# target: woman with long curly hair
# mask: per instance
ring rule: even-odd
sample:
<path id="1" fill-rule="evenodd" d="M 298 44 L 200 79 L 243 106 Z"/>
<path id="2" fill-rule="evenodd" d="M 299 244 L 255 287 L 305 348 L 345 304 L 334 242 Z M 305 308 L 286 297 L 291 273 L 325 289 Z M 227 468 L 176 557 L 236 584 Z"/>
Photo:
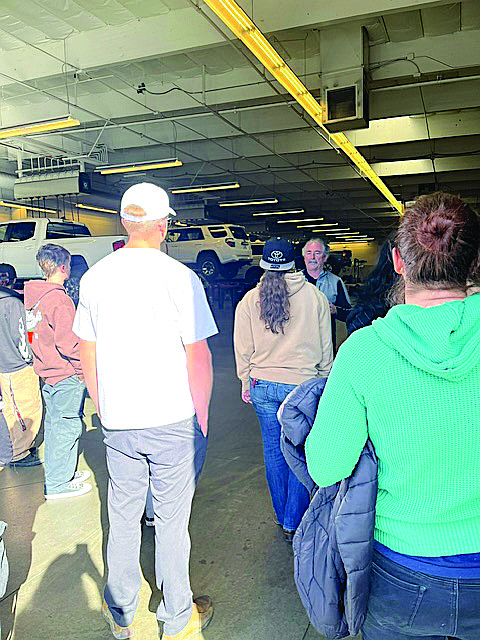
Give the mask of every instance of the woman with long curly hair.
<path id="1" fill-rule="evenodd" d="M 284 399 L 297 385 L 313 377 L 327 377 L 331 367 L 333 356 L 329 305 L 326 297 L 299 272 L 295 272 L 293 247 L 288 241 L 280 238 L 271 238 L 265 245 L 260 265 L 265 272 L 256 288 L 248 292 L 237 306 L 234 329 L 234 344 L 238 378 L 242 381 L 242 400 L 253 405 L 261 427 L 267 480 L 277 523 L 282 527 L 286 539 L 290 542 L 309 502 L 308 492 L 290 470 L 280 449 L 280 425 L 277 419 L 277 412 Z"/>

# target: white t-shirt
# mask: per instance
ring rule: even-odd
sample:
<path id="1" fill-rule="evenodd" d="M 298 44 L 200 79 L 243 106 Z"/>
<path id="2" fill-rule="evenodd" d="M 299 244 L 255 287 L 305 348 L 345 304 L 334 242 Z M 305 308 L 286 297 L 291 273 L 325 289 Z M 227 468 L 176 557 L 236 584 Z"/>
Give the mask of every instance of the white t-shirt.
<path id="1" fill-rule="evenodd" d="M 123 248 L 102 259 L 86 272 L 81 280 L 79 303 L 73 326 L 74 333 L 81 339 L 96 342 L 96 348 L 99 406 L 103 426 L 108 429 L 136 429 L 162 426 L 187 419 L 195 414 L 189 386 L 184 345 L 203 340 L 218 333 L 202 284 L 195 273 L 182 264 L 156 249 L 131 249 Z"/>

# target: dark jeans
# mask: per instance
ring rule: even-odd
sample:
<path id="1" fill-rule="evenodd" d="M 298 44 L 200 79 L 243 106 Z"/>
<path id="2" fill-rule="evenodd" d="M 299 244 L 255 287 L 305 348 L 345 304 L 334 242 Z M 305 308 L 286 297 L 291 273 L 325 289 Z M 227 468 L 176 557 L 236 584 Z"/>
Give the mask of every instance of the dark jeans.
<path id="1" fill-rule="evenodd" d="M 478 640 L 480 636 L 480 579 L 458 579 L 434 577 L 408 569 L 386 558 L 378 552 L 374 552 L 371 579 L 371 587 L 367 617 L 362 630 L 363 640 L 419 640 L 425 638 L 432 640 L 456 639 L 461 640 Z"/>
<path id="2" fill-rule="evenodd" d="M 298 526 L 309 503 L 309 496 L 307 491 L 289 468 L 280 449 L 280 432 L 281 428 L 277 418 L 278 409 L 285 398 L 297 385 L 286 384 L 257 380 L 255 385 L 251 382 L 250 389 L 252 403 L 254 407 L 261 427 L 267 480 L 277 521 L 286 531 L 295 531 Z"/>

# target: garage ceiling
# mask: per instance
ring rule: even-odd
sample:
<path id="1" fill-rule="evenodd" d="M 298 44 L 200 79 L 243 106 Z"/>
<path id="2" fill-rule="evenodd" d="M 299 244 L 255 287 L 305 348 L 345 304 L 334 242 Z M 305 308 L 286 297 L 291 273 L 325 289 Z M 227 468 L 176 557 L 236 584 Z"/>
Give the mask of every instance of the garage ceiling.
<path id="1" fill-rule="evenodd" d="M 20 167 L 27 171 L 45 158 L 60 158 L 68 162 L 80 162 L 87 172 L 100 165 L 178 157 L 184 166 L 138 174 L 113 175 L 94 182 L 98 193 L 81 199 L 97 205 L 116 203 L 123 189 L 136 180 L 149 179 L 168 188 L 186 185 L 239 181 L 240 190 L 175 196 L 174 206 L 181 208 L 206 205 L 211 215 L 264 228 L 266 217 L 251 217 L 258 208 L 231 207 L 226 214 L 215 205 L 219 201 L 277 196 L 280 209 L 304 209 L 295 219 L 319 216 L 382 240 L 396 224 L 399 216 L 385 200 L 320 134 L 313 122 L 247 50 L 212 13 L 204 3 L 191 0 L 22 0 L 3 0 L 0 9 L 0 123 L 3 127 L 71 113 L 81 121 L 81 126 L 69 132 L 40 134 L 0 141 L 1 197 L 11 199 L 13 176 Z M 396 196 L 405 202 L 422 193 L 440 189 L 454 191 L 478 205 L 480 176 L 480 3 L 473 0 L 461 2 L 424 2 L 420 0 L 390 0 L 388 13 L 383 13 L 381 0 L 338 0 L 327 8 L 316 0 L 249 0 L 239 3 L 312 93 L 319 98 L 326 50 L 334 29 L 364 26 L 368 35 L 369 61 L 366 72 L 370 109 L 370 127 L 345 132 Z M 269 231 L 293 232 L 295 225 L 276 225 L 274 215 L 268 220 Z M 136 92 L 142 82 L 148 92 Z"/>

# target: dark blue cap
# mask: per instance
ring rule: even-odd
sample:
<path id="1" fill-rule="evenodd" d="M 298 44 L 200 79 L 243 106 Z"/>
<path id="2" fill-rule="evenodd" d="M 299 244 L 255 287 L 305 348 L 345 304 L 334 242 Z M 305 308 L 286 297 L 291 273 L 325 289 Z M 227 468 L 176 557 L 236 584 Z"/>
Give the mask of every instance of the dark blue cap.
<path id="1" fill-rule="evenodd" d="M 286 271 L 291 269 L 295 266 L 294 257 L 294 250 L 292 244 L 287 240 L 279 237 L 275 237 L 269 239 L 265 244 L 259 266 L 265 270 L 280 271 Z"/>

